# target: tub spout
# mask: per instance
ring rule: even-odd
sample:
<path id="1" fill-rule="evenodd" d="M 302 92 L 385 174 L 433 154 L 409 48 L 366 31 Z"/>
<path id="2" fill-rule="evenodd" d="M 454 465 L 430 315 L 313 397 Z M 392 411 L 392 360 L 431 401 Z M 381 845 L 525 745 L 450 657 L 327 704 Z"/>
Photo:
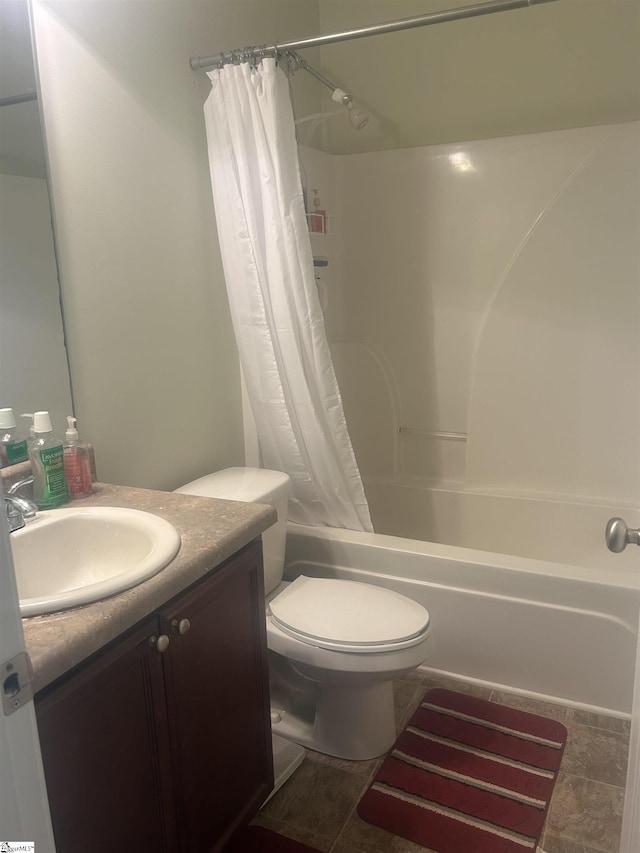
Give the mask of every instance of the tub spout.
<path id="1" fill-rule="evenodd" d="M 633 544 L 640 545 L 640 530 L 629 528 L 624 520 L 618 517 L 614 517 L 609 520 L 606 527 L 605 535 L 605 539 L 607 546 L 612 552 L 619 553 L 625 549 L 627 544 Z"/>

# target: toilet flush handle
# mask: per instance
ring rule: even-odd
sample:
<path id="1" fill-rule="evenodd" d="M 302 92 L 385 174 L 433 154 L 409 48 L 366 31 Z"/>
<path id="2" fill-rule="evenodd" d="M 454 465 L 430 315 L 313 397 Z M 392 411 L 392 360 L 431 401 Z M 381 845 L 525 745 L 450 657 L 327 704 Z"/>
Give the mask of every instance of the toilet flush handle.
<path id="1" fill-rule="evenodd" d="M 624 520 L 618 517 L 614 517 L 609 520 L 606 527 L 605 535 L 605 539 L 607 546 L 612 552 L 619 553 L 623 551 L 627 544 L 633 544 L 640 545 L 640 529 L 635 529 L 629 528 Z"/>

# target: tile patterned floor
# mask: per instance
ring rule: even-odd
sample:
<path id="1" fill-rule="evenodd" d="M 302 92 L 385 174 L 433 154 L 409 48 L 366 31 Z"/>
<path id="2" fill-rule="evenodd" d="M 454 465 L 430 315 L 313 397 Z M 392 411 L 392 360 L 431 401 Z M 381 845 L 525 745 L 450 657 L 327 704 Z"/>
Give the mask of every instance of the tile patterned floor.
<path id="1" fill-rule="evenodd" d="M 590 714 L 560 705 L 542 702 L 417 671 L 394 683 L 398 731 L 404 727 L 426 690 L 436 686 L 446 687 L 559 720 L 567 726 L 569 736 L 542 843 L 545 853 L 618 853 L 619 849 L 630 726 L 627 721 Z M 413 843 L 364 822 L 356 815 L 355 806 L 383 759 L 352 763 L 307 751 L 306 758 L 298 771 L 268 803 L 253 821 L 328 853 L 433 853 Z"/>

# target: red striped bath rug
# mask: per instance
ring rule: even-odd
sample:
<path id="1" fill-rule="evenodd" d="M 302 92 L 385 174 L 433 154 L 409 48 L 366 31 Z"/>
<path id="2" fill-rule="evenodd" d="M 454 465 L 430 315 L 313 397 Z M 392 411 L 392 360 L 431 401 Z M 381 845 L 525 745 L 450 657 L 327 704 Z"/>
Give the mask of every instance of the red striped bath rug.
<path id="1" fill-rule="evenodd" d="M 421 704 L 398 739 L 358 805 L 358 813 L 364 820 L 440 853 L 524 853 L 535 851 L 540 839 L 567 737 L 566 728 L 556 721 L 441 688 L 426 692 Z"/>

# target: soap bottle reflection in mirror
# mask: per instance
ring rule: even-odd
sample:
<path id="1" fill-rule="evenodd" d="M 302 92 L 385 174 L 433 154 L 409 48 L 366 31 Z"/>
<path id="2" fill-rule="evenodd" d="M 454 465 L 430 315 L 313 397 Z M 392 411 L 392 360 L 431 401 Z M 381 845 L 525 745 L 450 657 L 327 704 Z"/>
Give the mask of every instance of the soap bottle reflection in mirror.
<path id="1" fill-rule="evenodd" d="M 64 467 L 66 482 L 70 498 L 75 499 L 89 496 L 92 492 L 92 477 L 90 448 L 88 444 L 79 440 L 75 417 L 69 416 L 67 420 L 68 426 L 66 433 L 64 447 Z"/>
<path id="2" fill-rule="evenodd" d="M 12 408 L 2 408 L 0 411 L 0 468 L 26 461 L 28 457 L 27 441 L 19 436 L 16 427 L 15 417 Z"/>

